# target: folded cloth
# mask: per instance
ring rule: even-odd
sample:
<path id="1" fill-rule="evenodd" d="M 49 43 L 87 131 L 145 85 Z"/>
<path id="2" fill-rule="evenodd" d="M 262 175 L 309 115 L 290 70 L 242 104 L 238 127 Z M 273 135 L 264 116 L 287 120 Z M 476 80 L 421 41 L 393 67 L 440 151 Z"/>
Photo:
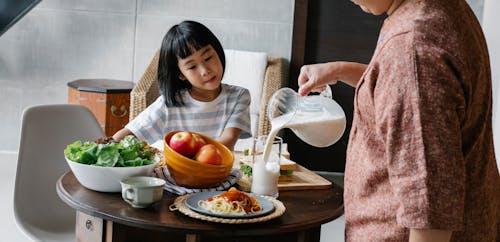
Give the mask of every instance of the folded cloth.
<path id="1" fill-rule="evenodd" d="M 151 174 L 155 177 L 160 178 L 166 181 L 166 184 L 164 185 L 164 189 L 169 192 L 179 195 L 209 191 L 223 191 L 229 188 L 235 184 L 241 177 L 241 170 L 233 168 L 227 178 L 215 186 L 210 188 L 194 189 L 196 188 L 187 188 L 176 184 L 174 180 L 171 176 L 166 166 L 162 166 L 154 169 L 153 174 Z"/>

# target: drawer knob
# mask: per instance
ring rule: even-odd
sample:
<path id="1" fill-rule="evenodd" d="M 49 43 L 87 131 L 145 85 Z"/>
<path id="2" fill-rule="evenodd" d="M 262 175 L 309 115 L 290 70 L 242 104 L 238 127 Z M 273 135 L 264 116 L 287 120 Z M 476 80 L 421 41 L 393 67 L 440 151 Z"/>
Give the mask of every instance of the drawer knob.
<path id="1" fill-rule="evenodd" d="M 112 105 L 111 108 L 111 113 L 114 117 L 119 118 L 121 118 L 125 116 L 126 114 L 127 116 L 127 107 L 125 105 L 121 105 L 119 109 L 119 112 L 121 113 L 116 112 L 118 111 L 118 108 L 116 106 Z"/>
<path id="2" fill-rule="evenodd" d="M 93 224 L 91 220 L 89 219 L 87 220 L 86 221 L 85 225 L 87 229 L 93 231 Z"/>

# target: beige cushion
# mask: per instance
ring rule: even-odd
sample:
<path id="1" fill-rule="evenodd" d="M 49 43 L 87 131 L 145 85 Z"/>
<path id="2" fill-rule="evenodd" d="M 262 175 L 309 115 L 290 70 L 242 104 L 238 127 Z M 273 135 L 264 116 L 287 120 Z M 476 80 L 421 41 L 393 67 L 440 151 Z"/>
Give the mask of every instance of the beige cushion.
<path id="1" fill-rule="evenodd" d="M 225 50 L 226 62 L 226 67 L 224 76 L 222 80 L 223 83 L 245 87 L 250 91 L 251 99 L 250 113 L 252 125 L 251 124 L 252 135 L 257 134 L 257 126 L 259 118 L 259 113 L 261 109 L 261 105 L 260 104 L 262 95 L 263 85 L 267 63 L 267 54 L 262 52 L 256 52 L 236 50 L 227 49 Z"/>

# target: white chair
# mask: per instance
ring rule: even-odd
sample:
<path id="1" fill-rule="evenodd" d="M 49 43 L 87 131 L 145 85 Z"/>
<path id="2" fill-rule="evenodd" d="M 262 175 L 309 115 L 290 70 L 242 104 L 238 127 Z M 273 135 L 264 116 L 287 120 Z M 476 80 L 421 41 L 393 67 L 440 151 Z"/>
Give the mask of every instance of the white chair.
<path id="1" fill-rule="evenodd" d="M 16 222 L 23 232 L 36 241 L 75 241 L 76 211 L 61 201 L 56 192 L 56 182 L 60 176 L 70 170 L 65 160 L 63 152 L 67 145 L 77 140 L 94 140 L 105 135 L 92 113 L 86 108 L 79 105 L 59 104 L 57 105 L 44 105 L 29 107 L 23 113 L 18 161 L 14 192 L 14 211 Z"/>

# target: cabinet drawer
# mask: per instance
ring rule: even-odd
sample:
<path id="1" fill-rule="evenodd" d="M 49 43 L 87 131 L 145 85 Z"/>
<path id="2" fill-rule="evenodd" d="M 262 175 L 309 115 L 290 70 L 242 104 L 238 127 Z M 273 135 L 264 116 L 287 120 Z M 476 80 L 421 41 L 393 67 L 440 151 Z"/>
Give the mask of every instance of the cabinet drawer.
<path id="1" fill-rule="evenodd" d="M 113 134 L 124 127 L 128 122 L 129 118 L 130 94 L 107 94 L 106 113 L 105 132 Z"/>
<path id="2" fill-rule="evenodd" d="M 106 122 L 106 107 L 107 103 L 106 94 L 88 92 L 75 90 L 76 89 L 69 88 L 69 92 L 68 101 L 69 103 L 78 104 L 87 107 L 94 115 L 104 129 Z"/>
<path id="3" fill-rule="evenodd" d="M 76 229 L 75 233 L 76 237 L 76 241 L 103 241 L 104 231 L 105 233 L 104 227 L 104 223 L 103 219 L 91 216 L 87 214 L 77 211 L 76 214 Z"/>
<path id="4" fill-rule="evenodd" d="M 123 128 L 128 122 L 130 101 L 130 92 L 133 87 L 133 83 L 124 81 L 104 79 L 81 79 L 68 83 L 68 102 L 85 106 L 92 112 L 100 124 L 107 136 L 111 136 L 119 130 Z"/>

